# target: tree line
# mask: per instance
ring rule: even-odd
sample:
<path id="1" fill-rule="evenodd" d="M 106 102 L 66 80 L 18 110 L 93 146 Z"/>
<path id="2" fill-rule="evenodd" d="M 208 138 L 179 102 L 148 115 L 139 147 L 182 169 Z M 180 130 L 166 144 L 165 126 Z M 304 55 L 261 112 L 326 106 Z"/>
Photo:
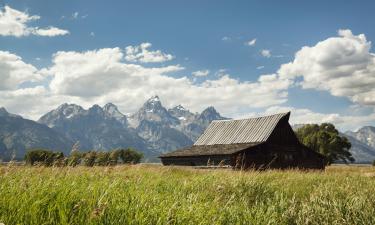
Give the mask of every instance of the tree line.
<path id="1" fill-rule="evenodd" d="M 113 166 L 119 164 L 136 164 L 140 162 L 143 157 L 143 153 L 131 148 L 126 149 L 117 149 L 109 151 L 95 151 L 81 152 L 73 149 L 70 155 L 66 156 L 61 152 L 55 152 L 50 150 L 42 149 L 36 149 L 28 150 L 25 156 L 26 165 L 60 166 L 75 166 L 80 165 L 92 167 L 93 166 Z"/>

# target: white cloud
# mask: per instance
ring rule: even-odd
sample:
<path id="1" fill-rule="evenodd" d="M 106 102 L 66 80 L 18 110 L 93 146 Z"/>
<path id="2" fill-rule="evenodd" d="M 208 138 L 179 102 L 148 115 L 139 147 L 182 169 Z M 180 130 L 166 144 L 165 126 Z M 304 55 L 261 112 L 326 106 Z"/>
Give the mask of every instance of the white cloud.
<path id="1" fill-rule="evenodd" d="M 72 15 L 72 19 L 77 19 L 79 15 L 79 12 L 74 12 Z"/>
<path id="2" fill-rule="evenodd" d="M 207 76 L 210 72 L 209 70 L 198 70 L 200 71 L 196 71 L 192 73 L 193 76 L 198 77 L 203 77 Z"/>
<path id="3" fill-rule="evenodd" d="M 257 39 L 255 38 L 245 43 L 245 45 L 250 46 L 254 46 L 256 43 Z"/>
<path id="4" fill-rule="evenodd" d="M 4 10 L 0 10 L 0 35 L 5 36 L 14 36 L 18 37 L 31 35 L 31 34 L 35 35 L 44 36 L 51 36 L 64 35 L 69 34 L 69 31 L 60 29 L 52 26 L 47 28 L 29 27 L 27 25 L 29 22 L 40 19 L 40 16 L 35 15 L 31 16 L 24 12 L 13 9 L 8 6 L 4 6 Z"/>
<path id="5" fill-rule="evenodd" d="M 53 65 L 47 71 L 53 78 L 49 86 L 54 95 L 62 96 L 75 97 L 86 104 L 113 102 L 119 105 L 120 109 L 125 112 L 131 112 L 137 109 L 150 95 L 158 94 L 166 106 L 171 106 L 183 103 L 194 111 L 199 111 L 208 106 L 214 104 L 223 114 L 235 111 L 239 106 L 249 109 L 280 104 L 286 101 L 287 95 L 288 81 L 280 81 L 276 74 L 268 75 L 263 75 L 255 82 L 242 82 L 224 74 L 219 78 L 212 80 L 207 80 L 200 84 L 196 84 L 187 77 L 175 78 L 167 74 L 184 69 L 178 65 L 149 68 L 138 65 L 123 63 L 124 55 L 120 48 L 110 48 L 84 52 L 58 52 L 53 57 Z"/>
<path id="6" fill-rule="evenodd" d="M 40 81 L 43 77 L 39 74 L 37 69 L 33 66 L 22 61 L 22 59 L 18 56 L 5 51 L 0 51 L 0 76 L 1 80 L 0 85 L 0 90 L 14 90 L 18 88 L 22 84 L 26 82 L 31 82 Z"/>
<path id="7" fill-rule="evenodd" d="M 348 97 L 352 102 L 364 105 L 375 105 L 375 55 L 370 52 L 371 42 L 367 41 L 364 34 L 357 35 L 353 35 L 350 30 L 338 30 L 339 37 L 332 37 L 318 43 L 312 47 L 304 47 L 296 53 L 294 61 L 286 64 L 282 65 L 278 72 L 282 78 L 286 79 L 295 80 L 300 77 L 304 79 L 299 84 L 304 88 L 313 88 L 319 90 L 324 90 L 329 91 L 332 95 Z"/>
<path id="8" fill-rule="evenodd" d="M 265 66 L 260 66 L 256 67 L 256 69 L 260 70 L 265 68 Z"/>
<path id="9" fill-rule="evenodd" d="M 270 114 L 291 111 L 290 124 L 319 124 L 327 122 L 328 123 L 333 123 L 338 129 L 342 131 L 351 130 L 355 130 L 363 126 L 368 125 L 372 125 L 375 120 L 375 112 L 370 113 L 366 115 L 341 115 L 337 113 L 321 113 L 315 112 L 305 108 L 300 108 L 281 106 L 273 106 L 266 109 L 265 114 Z"/>
<path id="10" fill-rule="evenodd" d="M 33 34 L 41 36 L 49 36 L 49 37 L 65 35 L 69 34 L 69 31 L 60 29 L 55 27 L 51 27 L 53 26 L 47 28 L 41 29 L 43 28 L 35 28 L 32 32 Z"/>
<path id="11" fill-rule="evenodd" d="M 264 49 L 260 51 L 260 53 L 263 57 L 270 58 L 271 56 L 271 51 L 266 49 Z"/>
<path id="12" fill-rule="evenodd" d="M 223 36 L 221 40 L 224 41 L 230 41 L 232 39 L 230 37 L 224 36 L 224 38 Z"/>
<path id="13" fill-rule="evenodd" d="M 153 51 L 149 51 L 148 49 L 153 45 L 150 43 L 143 43 L 138 46 L 130 46 L 126 47 L 126 55 L 125 59 L 130 62 L 154 63 L 169 61 L 175 58 L 173 55 L 164 53 L 159 50 Z"/>

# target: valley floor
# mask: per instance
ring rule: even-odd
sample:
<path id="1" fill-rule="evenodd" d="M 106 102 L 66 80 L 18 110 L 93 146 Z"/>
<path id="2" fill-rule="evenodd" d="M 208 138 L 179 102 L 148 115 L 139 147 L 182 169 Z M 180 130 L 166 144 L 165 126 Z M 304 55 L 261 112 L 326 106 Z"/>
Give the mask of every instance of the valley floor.
<path id="1" fill-rule="evenodd" d="M 179 167 L 165 167 L 158 165 L 137 165 L 133 166 L 100 167 L 52 168 L 17 166 L 0 166 L 0 223 L 9 224 L 205 224 L 375 224 L 375 167 L 339 166 L 328 167 L 324 172 L 281 171 L 245 172 L 226 170 L 203 170 Z"/>

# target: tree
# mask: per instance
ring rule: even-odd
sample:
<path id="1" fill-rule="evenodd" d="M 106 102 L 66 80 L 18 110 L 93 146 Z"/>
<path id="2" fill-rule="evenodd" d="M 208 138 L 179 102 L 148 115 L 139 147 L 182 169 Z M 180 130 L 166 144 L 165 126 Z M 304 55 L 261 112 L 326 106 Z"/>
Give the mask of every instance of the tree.
<path id="1" fill-rule="evenodd" d="M 64 156 L 65 155 L 61 152 L 53 152 L 49 150 L 41 149 L 31 149 L 33 150 L 28 150 L 24 158 L 25 158 L 26 164 L 30 165 L 34 165 L 35 163 L 39 163 L 42 165 L 46 166 L 50 166 L 54 165 L 54 163 L 58 161 L 63 160 Z"/>
<path id="2" fill-rule="evenodd" d="M 83 156 L 83 154 L 78 151 L 72 151 L 68 159 L 67 160 L 67 165 L 70 166 L 74 167 L 80 164 Z"/>
<path id="3" fill-rule="evenodd" d="M 110 153 L 108 152 L 97 152 L 96 156 L 95 165 L 100 166 L 105 166 L 109 165 L 109 163 L 110 159 L 109 161 Z"/>
<path id="4" fill-rule="evenodd" d="M 354 158 L 352 156 L 350 152 L 351 144 L 346 137 L 340 136 L 338 131 L 333 124 L 327 123 L 322 123 L 321 125 L 313 124 L 309 124 L 302 127 L 297 130 L 296 134 L 300 142 L 317 152 L 318 152 L 325 156 L 326 160 L 326 164 L 329 165 L 336 161 L 342 161 L 346 163 L 350 162 L 354 162 Z"/>
<path id="5" fill-rule="evenodd" d="M 83 164 L 86 166 L 90 166 L 90 167 L 94 166 L 97 156 L 97 152 L 95 151 L 90 151 L 83 154 Z"/>
<path id="6" fill-rule="evenodd" d="M 109 164 L 112 165 L 117 165 L 119 157 L 120 157 L 120 152 L 121 154 L 120 150 L 113 150 L 110 152 L 109 159 Z"/>
<path id="7" fill-rule="evenodd" d="M 142 153 L 135 150 L 131 148 L 127 148 L 129 149 L 120 149 L 119 152 L 120 157 L 124 164 L 125 163 L 133 163 L 135 164 L 140 162 L 143 157 L 143 155 Z"/>

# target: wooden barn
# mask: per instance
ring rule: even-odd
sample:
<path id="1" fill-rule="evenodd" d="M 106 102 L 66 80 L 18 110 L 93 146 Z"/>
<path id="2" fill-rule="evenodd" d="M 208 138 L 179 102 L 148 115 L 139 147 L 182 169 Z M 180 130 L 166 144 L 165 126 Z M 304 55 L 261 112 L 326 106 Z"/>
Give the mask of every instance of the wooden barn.
<path id="1" fill-rule="evenodd" d="M 290 112 L 255 118 L 235 120 L 223 120 L 213 121 L 198 139 L 193 146 L 167 153 L 160 156 L 163 165 L 205 166 L 210 165 L 230 166 L 234 168 L 250 169 L 248 168 L 261 169 L 274 168 L 278 169 L 289 168 L 314 169 L 324 169 L 325 165 L 323 156 L 300 143 L 297 138 L 289 123 Z"/>

